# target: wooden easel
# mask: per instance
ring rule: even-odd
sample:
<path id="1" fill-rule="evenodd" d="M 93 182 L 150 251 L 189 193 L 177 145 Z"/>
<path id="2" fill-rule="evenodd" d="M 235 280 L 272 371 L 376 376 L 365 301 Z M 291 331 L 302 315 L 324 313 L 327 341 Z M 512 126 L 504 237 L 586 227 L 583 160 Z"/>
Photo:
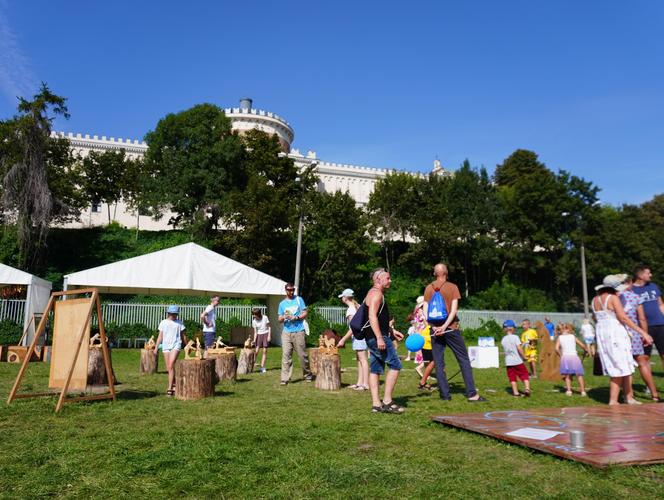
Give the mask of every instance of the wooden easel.
<path id="1" fill-rule="evenodd" d="M 40 338 L 44 333 L 49 313 L 56 308 L 57 297 L 66 297 L 74 295 L 91 294 L 90 299 L 78 299 L 89 303 L 86 313 L 86 318 L 73 344 L 74 353 L 63 350 L 72 345 L 71 338 L 67 338 L 66 333 L 59 329 L 56 321 L 52 335 L 54 348 L 48 387 L 61 389 L 55 412 L 59 412 L 65 403 L 78 401 L 110 399 L 116 400 L 110 356 L 102 316 L 98 290 L 94 288 L 86 288 L 52 293 L 38 326 L 6 403 L 10 404 L 15 399 L 53 395 L 53 392 L 31 393 L 17 394 L 23 377 Z M 92 315 L 96 306 L 104 365 L 109 385 L 109 393 L 67 398 L 67 394 L 70 386 L 80 389 L 77 383 L 79 378 L 72 384 L 75 371 L 79 372 L 78 367 L 82 366 L 81 360 L 85 360 L 85 372 L 87 377 L 87 349 L 89 349 L 89 331 Z M 57 379 L 59 361 L 66 360 L 67 356 L 71 357 L 69 369 L 65 370 L 66 376 L 62 379 Z M 56 343 L 64 347 L 59 352 Z M 85 345 L 85 357 L 80 356 Z"/>

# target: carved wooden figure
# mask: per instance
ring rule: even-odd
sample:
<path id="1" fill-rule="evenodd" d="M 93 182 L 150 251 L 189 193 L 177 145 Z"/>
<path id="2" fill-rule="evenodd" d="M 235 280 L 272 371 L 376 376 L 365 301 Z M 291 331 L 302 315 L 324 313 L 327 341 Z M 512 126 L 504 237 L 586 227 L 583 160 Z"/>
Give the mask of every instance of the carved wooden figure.
<path id="1" fill-rule="evenodd" d="M 556 382 L 561 380 L 560 369 L 560 358 L 555 350 L 555 343 L 551 339 L 548 331 L 541 322 L 537 322 L 536 327 L 538 333 L 538 337 L 540 350 L 540 361 L 541 371 L 538 377 L 543 380 Z"/>
<path id="2" fill-rule="evenodd" d="M 142 375 L 149 374 L 156 374 L 158 369 L 158 351 L 155 349 L 156 345 L 154 335 L 152 335 L 141 351 L 141 356 L 139 373 Z"/>

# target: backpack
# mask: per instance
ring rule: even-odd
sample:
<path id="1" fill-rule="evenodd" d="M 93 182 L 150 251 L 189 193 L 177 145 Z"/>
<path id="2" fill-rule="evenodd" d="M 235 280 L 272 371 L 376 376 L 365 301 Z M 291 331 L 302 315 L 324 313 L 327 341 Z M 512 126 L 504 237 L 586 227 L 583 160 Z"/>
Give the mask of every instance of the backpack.
<path id="1" fill-rule="evenodd" d="M 435 326 L 441 326 L 448 319 L 448 313 L 446 304 L 440 292 L 440 288 L 434 288 L 434 293 L 428 304 L 427 319 L 429 323 Z"/>
<path id="2" fill-rule="evenodd" d="M 364 302 L 353 317 L 349 324 L 349 328 L 351 329 L 353 336 L 356 340 L 364 340 L 366 337 L 366 329 L 371 330 L 368 313 L 368 308 Z M 378 315 L 382 312 L 385 302 L 384 296 Z"/>

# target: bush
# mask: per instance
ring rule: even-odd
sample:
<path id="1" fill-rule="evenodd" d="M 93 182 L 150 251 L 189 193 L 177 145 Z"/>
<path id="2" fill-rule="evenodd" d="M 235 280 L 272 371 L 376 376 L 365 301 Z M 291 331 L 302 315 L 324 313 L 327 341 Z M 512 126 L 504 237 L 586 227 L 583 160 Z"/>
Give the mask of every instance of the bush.
<path id="1" fill-rule="evenodd" d="M 466 305 L 467 309 L 490 310 L 536 311 L 556 311 L 556 304 L 541 290 L 521 287 L 504 278 L 503 280 L 494 282 L 489 288 L 468 298 Z"/>
<path id="2" fill-rule="evenodd" d="M 477 343 L 479 337 L 493 337 L 497 344 L 503 332 L 502 327 L 494 320 L 492 319 L 487 321 L 481 320 L 481 326 L 475 329 L 467 328 L 462 330 L 464 338 L 468 342 Z"/>
<path id="3" fill-rule="evenodd" d="M 9 319 L 5 319 L 0 322 L 0 345 L 16 345 L 19 341 L 22 335 L 22 327 L 13 321 Z"/>
<path id="4" fill-rule="evenodd" d="M 110 323 L 106 325 L 107 336 L 114 340 L 122 339 L 149 338 L 153 335 L 157 334 L 156 330 L 152 329 L 141 323 L 130 324 L 128 323 L 118 325 L 114 323 Z"/>
<path id="5" fill-rule="evenodd" d="M 314 308 L 312 305 L 308 309 L 309 313 L 306 320 L 309 326 L 310 333 L 306 340 L 308 346 L 314 347 L 318 345 L 318 340 L 323 331 L 327 329 L 332 329 L 336 331 L 339 336 L 343 336 L 347 330 L 347 326 L 343 324 L 334 324 L 330 325 Z"/>

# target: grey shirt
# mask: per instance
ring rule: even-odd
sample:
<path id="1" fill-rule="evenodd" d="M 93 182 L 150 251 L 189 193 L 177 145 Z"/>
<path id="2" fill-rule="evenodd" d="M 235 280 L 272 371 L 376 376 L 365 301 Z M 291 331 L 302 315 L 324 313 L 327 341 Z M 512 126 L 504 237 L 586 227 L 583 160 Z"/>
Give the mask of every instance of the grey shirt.
<path id="1" fill-rule="evenodd" d="M 518 348 L 520 344 L 520 340 L 518 336 L 514 334 L 508 334 L 503 337 L 501 341 L 505 357 L 505 366 L 514 366 L 524 363 L 519 353 Z"/>

